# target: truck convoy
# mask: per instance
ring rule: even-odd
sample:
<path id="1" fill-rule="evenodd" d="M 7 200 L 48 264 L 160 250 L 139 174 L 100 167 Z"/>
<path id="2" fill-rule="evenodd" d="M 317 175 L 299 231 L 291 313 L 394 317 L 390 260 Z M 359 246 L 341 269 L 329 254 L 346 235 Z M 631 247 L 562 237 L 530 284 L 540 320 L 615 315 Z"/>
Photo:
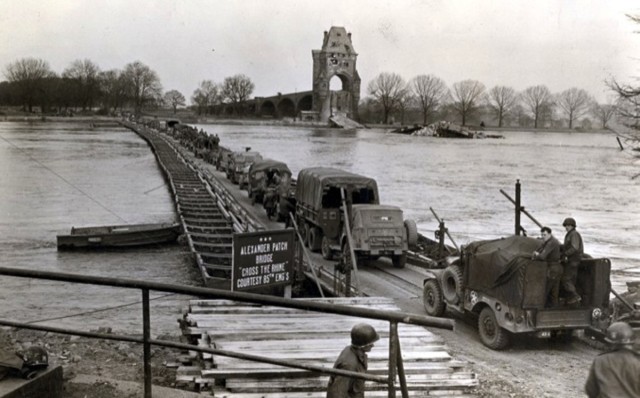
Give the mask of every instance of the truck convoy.
<path id="1" fill-rule="evenodd" d="M 480 339 L 487 347 L 497 350 L 506 348 L 512 335 L 525 334 L 543 337 L 570 336 L 573 330 L 596 327 L 608 317 L 611 263 L 607 258 L 596 259 L 584 256 L 579 267 L 576 287 L 582 299 L 581 304 L 570 306 L 562 302 L 551 307 L 547 300 L 547 265 L 546 261 L 532 260 L 531 255 L 540 245 L 541 241 L 528 237 L 516 235 L 506 238 L 474 242 L 462 248 L 459 256 L 449 258 L 446 268 L 431 270 L 431 275 L 423 280 L 423 304 L 428 315 L 442 316 L 446 309 L 462 314 L 472 314 L 476 316 Z"/>

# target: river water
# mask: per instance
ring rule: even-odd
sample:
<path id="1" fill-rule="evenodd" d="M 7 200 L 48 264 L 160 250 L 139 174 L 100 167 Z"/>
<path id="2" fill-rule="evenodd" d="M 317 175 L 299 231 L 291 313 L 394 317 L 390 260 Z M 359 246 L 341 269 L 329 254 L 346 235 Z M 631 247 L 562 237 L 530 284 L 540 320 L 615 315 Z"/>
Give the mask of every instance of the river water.
<path id="1" fill-rule="evenodd" d="M 0 123 L 0 265 L 4 266 L 91 275 L 140 279 L 171 283 L 199 284 L 198 274 L 181 246 L 177 245 L 123 251 L 89 252 L 57 252 L 56 235 L 69 233 L 71 227 L 136 223 L 170 222 L 175 219 L 174 206 L 166 184 L 149 147 L 137 134 L 122 128 L 104 128 L 92 130 L 87 123 Z M 41 323 L 89 330 L 109 326 L 114 330 L 141 333 L 141 291 L 3 277 L 0 281 L 0 318 L 31 322 L 73 315 L 77 316 Z M 151 292 L 153 335 L 178 332 L 177 319 L 184 301 L 178 296 L 161 297 L 163 293 Z M 128 306 L 108 311 L 98 310 L 128 304 Z M 92 311 L 100 311 L 82 315 L 76 315 Z"/>
<path id="2" fill-rule="evenodd" d="M 443 219 L 457 244 L 513 234 L 513 205 L 499 192 L 501 188 L 514 198 L 514 183 L 521 179 L 523 205 L 539 221 L 551 227 L 561 241 L 564 235 L 562 220 L 570 215 L 576 219 L 588 253 L 611 258 L 615 271 L 613 286 L 625 291 L 624 281 L 640 279 L 640 213 L 638 180 L 630 179 L 640 168 L 640 162 L 620 151 L 614 136 L 602 133 L 504 132 L 506 139 L 463 140 L 395 135 L 376 129 L 351 131 L 262 126 L 195 125 L 221 138 L 221 144 L 237 151 L 249 146 L 266 156 L 286 162 L 294 173 L 309 166 L 332 166 L 373 177 L 378 181 L 382 203 L 398 205 L 405 211 L 405 217 L 415 219 L 421 232 L 430 237 L 438 226 L 430 207 Z M 174 221 L 175 213 L 169 190 L 147 144 L 134 133 L 121 128 L 89 128 L 89 123 L 18 123 L 0 122 L 0 265 L 5 266 L 196 285 L 201 283 L 186 248 L 178 245 L 138 250 L 98 252 L 57 252 L 56 234 L 66 233 L 74 226 Z M 6 277 L 0 280 L 0 318 L 34 321 L 52 319 L 44 324 L 82 328 L 111 327 L 115 330 L 140 333 L 140 292 Z M 178 333 L 177 322 L 185 297 L 152 293 L 152 335 Z M 538 235 L 538 227 L 523 216 L 523 225 L 531 235 Z M 125 304 L 131 305 L 107 311 L 100 310 Z"/>

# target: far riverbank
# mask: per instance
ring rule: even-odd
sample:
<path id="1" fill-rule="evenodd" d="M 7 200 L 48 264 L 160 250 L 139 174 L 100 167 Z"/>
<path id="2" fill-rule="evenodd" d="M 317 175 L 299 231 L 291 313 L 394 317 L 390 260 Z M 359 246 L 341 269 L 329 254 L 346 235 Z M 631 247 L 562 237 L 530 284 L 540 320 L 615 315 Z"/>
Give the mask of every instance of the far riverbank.
<path id="1" fill-rule="evenodd" d="M 287 126 L 303 128 L 332 128 L 324 123 L 295 120 L 293 118 L 273 119 L 249 118 L 224 118 L 200 117 L 178 113 L 174 115 L 144 115 L 148 117 L 155 117 L 159 119 L 177 119 L 186 124 L 218 125 L 259 126 Z M 0 122 L 51 122 L 82 123 L 101 122 L 120 121 L 120 117 L 92 115 L 72 116 L 26 115 L 5 115 L 0 117 Z M 489 132 L 525 132 L 566 133 L 611 133 L 616 134 L 616 132 L 609 129 L 553 128 L 541 128 L 510 126 L 504 127 L 487 126 L 483 128 L 476 126 L 466 126 L 470 129 Z M 386 124 L 364 123 L 364 128 L 391 130 L 414 126 L 412 125 Z"/>

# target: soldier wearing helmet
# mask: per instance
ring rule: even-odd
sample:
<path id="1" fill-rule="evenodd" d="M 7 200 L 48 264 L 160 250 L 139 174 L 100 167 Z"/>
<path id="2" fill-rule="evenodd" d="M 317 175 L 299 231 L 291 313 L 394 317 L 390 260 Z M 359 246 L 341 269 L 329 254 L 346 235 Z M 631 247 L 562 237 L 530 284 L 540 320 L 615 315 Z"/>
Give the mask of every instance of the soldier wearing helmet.
<path id="1" fill-rule="evenodd" d="M 583 242 L 581 236 L 576 229 L 576 221 L 572 218 L 567 218 L 563 221 L 563 225 L 567 231 L 564 239 L 563 250 L 563 255 L 564 269 L 561 281 L 562 287 L 569 296 L 566 301 L 567 304 L 576 304 L 580 302 L 581 298 L 577 291 L 575 286 L 577 278 L 578 267 L 580 263 L 584 249 Z"/>
<path id="2" fill-rule="evenodd" d="M 367 371 L 367 352 L 371 351 L 375 342 L 379 340 L 380 336 L 371 325 L 364 323 L 354 325 L 351 331 L 351 345 L 345 347 L 334 364 L 334 369 L 338 369 L 364 373 Z M 363 379 L 359 379 L 342 376 L 332 375 L 329 381 L 327 394 L 327 398 L 363 398 L 365 383 Z"/>
<path id="3" fill-rule="evenodd" d="M 624 398 L 629 397 L 640 397 L 640 353 L 633 351 L 634 333 L 630 325 L 624 322 L 614 322 L 607 330 L 605 340 L 614 346 L 614 350 L 600 355 L 594 359 L 585 386 L 585 391 L 589 398 L 608 397 Z"/>

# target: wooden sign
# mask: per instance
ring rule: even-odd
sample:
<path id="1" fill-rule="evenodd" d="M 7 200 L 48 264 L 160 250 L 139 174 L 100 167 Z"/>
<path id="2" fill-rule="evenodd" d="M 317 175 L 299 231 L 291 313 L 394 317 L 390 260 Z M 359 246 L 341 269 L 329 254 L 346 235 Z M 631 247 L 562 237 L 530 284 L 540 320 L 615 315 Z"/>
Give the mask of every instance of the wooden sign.
<path id="1" fill-rule="evenodd" d="M 294 234 L 293 229 L 263 231 L 234 234 L 233 241 L 232 291 L 240 291 L 249 290 L 267 286 L 284 285 L 291 284 L 293 280 Z"/>

